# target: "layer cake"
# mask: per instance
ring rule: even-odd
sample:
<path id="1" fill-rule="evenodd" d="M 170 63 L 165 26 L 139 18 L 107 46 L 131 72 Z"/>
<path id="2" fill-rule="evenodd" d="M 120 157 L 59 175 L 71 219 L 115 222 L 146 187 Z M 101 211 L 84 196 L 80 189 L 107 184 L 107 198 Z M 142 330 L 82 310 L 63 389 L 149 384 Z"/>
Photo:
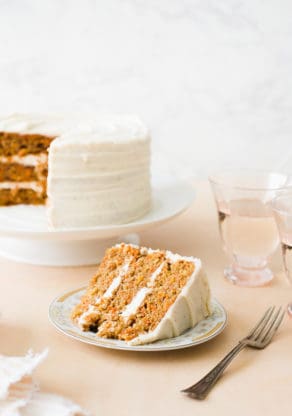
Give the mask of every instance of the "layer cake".
<path id="1" fill-rule="evenodd" d="M 0 119 L 0 207 L 18 204 L 47 204 L 48 222 L 52 228 L 63 229 L 127 223 L 140 217 L 149 211 L 151 203 L 150 168 L 150 135 L 143 123 L 135 116 L 128 115 L 118 116 L 104 116 L 69 114 L 50 114 L 46 115 L 32 114 L 16 114 Z"/>
<path id="2" fill-rule="evenodd" d="M 148 343 L 161 339 L 175 337 L 194 326 L 201 320 L 210 315 L 210 292 L 207 278 L 202 268 L 201 262 L 198 258 L 181 256 L 168 251 L 154 250 L 127 244 L 121 244 L 108 249 L 105 255 L 80 302 L 74 309 L 72 313 L 72 319 L 82 330 L 96 332 L 98 336 L 123 340 L 132 345 L 136 345 Z"/>

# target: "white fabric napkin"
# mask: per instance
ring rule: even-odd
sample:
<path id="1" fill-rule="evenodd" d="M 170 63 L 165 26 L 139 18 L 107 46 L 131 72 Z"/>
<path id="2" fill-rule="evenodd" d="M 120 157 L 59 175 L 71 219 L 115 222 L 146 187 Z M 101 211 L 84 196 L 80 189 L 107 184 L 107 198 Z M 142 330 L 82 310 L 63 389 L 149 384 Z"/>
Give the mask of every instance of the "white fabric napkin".
<path id="1" fill-rule="evenodd" d="M 69 400 L 57 395 L 40 392 L 37 382 L 33 379 L 33 372 L 38 365 L 47 357 L 48 349 L 41 353 L 33 354 L 30 350 L 26 356 L 12 357 L 0 355 L 0 416 L 90 416 L 87 412 L 83 410 L 77 405 Z"/>
<path id="2" fill-rule="evenodd" d="M 38 392 L 33 394 L 32 398 L 26 407 L 24 408 L 20 414 L 22 416 L 81 416 L 88 415 L 88 413 L 85 413 L 80 407 L 69 400 L 59 396 L 52 394 Z"/>

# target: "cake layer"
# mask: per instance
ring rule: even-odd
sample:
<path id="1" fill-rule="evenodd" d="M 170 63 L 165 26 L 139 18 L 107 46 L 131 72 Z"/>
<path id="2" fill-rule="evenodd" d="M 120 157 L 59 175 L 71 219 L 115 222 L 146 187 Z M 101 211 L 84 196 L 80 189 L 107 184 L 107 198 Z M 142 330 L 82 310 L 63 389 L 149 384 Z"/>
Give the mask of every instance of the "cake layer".
<path id="1" fill-rule="evenodd" d="M 46 193 L 45 184 L 40 183 L 36 182 L 25 182 L 21 183 L 9 182 L 0 182 L 0 206 L 6 206 L 22 204 L 33 204 L 35 205 L 44 204 L 46 197 Z"/>
<path id="2" fill-rule="evenodd" d="M 15 156 L 13 155 L 24 156 L 30 154 L 38 154 L 42 153 L 48 149 L 54 137 L 48 137 L 43 135 L 37 134 L 25 134 L 10 132 L 2 132 L 0 126 L 0 156 Z"/>
<path id="3" fill-rule="evenodd" d="M 98 270 L 81 302 L 73 312 L 72 317 L 80 326 L 84 330 L 93 330 L 100 336 L 124 340 L 134 345 L 152 342 L 159 339 L 177 336 L 187 329 L 193 326 L 199 321 L 210 314 L 210 293 L 207 279 L 202 269 L 200 260 L 192 257 L 183 257 L 167 251 L 154 250 L 122 244 L 108 250 Z"/>
<path id="4" fill-rule="evenodd" d="M 46 191 L 47 163 L 48 157 L 47 152 L 43 151 L 38 154 L 29 154 L 22 156 L 18 155 L 8 156 L 0 156 L 0 206 L 3 206 L 19 204 L 44 204 L 46 201 Z"/>
<path id="5" fill-rule="evenodd" d="M 43 164 L 36 167 L 34 166 L 29 166 L 17 163 L 4 163 L 0 162 L 0 181 L 13 181 L 18 182 L 23 181 L 27 181 L 46 180 L 47 172 L 47 164 Z"/>
<path id="6" fill-rule="evenodd" d="M 0 156 L 0 163 L 5 163 L 12 164 L 10 163 L 33 167 L 40 165 L 44 165 L 47 164 L 48 160 L 48 155 L 47 151 L 42 153 L 36 154 L 30 154 L 23 156 L 16 155 L 10 156 Z"/>
<path id="7" fill-rule="evenodd" d="M 25 189 L 31 189 L 35 191 L 35 192 L 42 193 L 45 189 L 46 185 L 45 181 L 32 181 L 24 182 L 26 181 L 21 182 L 7 181 L 3 181 L 1 182 L 0 183 L 0 190 L 6 189 L 17 190 L 20 188 Z"/>

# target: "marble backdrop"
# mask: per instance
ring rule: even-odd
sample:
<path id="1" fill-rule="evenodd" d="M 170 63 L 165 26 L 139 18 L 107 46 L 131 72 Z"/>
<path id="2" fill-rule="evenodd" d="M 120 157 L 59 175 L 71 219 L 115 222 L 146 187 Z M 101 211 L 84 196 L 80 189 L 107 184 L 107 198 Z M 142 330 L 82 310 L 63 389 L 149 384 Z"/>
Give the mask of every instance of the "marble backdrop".
<path id="1" fill-rule="evenodd" d="M 154 164 L 164 170 L 176 172 L 184 176 L 205 175 L 212 170 L 236 166 L 292 171 L 292 2 L 288 0 L 52 0 L 0 0 L 0 113 L 27 111 L 68 111 L 127 112 L 139 114 L 152 129 Z"/>

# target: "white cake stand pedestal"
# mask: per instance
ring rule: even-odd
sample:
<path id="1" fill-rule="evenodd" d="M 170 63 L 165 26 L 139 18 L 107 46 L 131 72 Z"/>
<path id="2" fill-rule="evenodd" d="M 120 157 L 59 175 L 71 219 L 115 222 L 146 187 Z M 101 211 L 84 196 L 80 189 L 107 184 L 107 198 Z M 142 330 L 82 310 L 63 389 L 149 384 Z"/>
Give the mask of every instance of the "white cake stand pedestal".
<path id="1" fill-rule="evenodd" d="M 138 234 L 132 233 L 116 238 L 93 240 L 69 240 L 53 241 L 28 239 L 6 238 L 0 238 L 0 255 L 16 262 L 27 263 L 36 265 L 57 266 L 75 266 L 92 265 L 96 264 L 102 259 L 107 248 L 122 242 L 134 244 L 139 244 L 140 240 Z"/>

